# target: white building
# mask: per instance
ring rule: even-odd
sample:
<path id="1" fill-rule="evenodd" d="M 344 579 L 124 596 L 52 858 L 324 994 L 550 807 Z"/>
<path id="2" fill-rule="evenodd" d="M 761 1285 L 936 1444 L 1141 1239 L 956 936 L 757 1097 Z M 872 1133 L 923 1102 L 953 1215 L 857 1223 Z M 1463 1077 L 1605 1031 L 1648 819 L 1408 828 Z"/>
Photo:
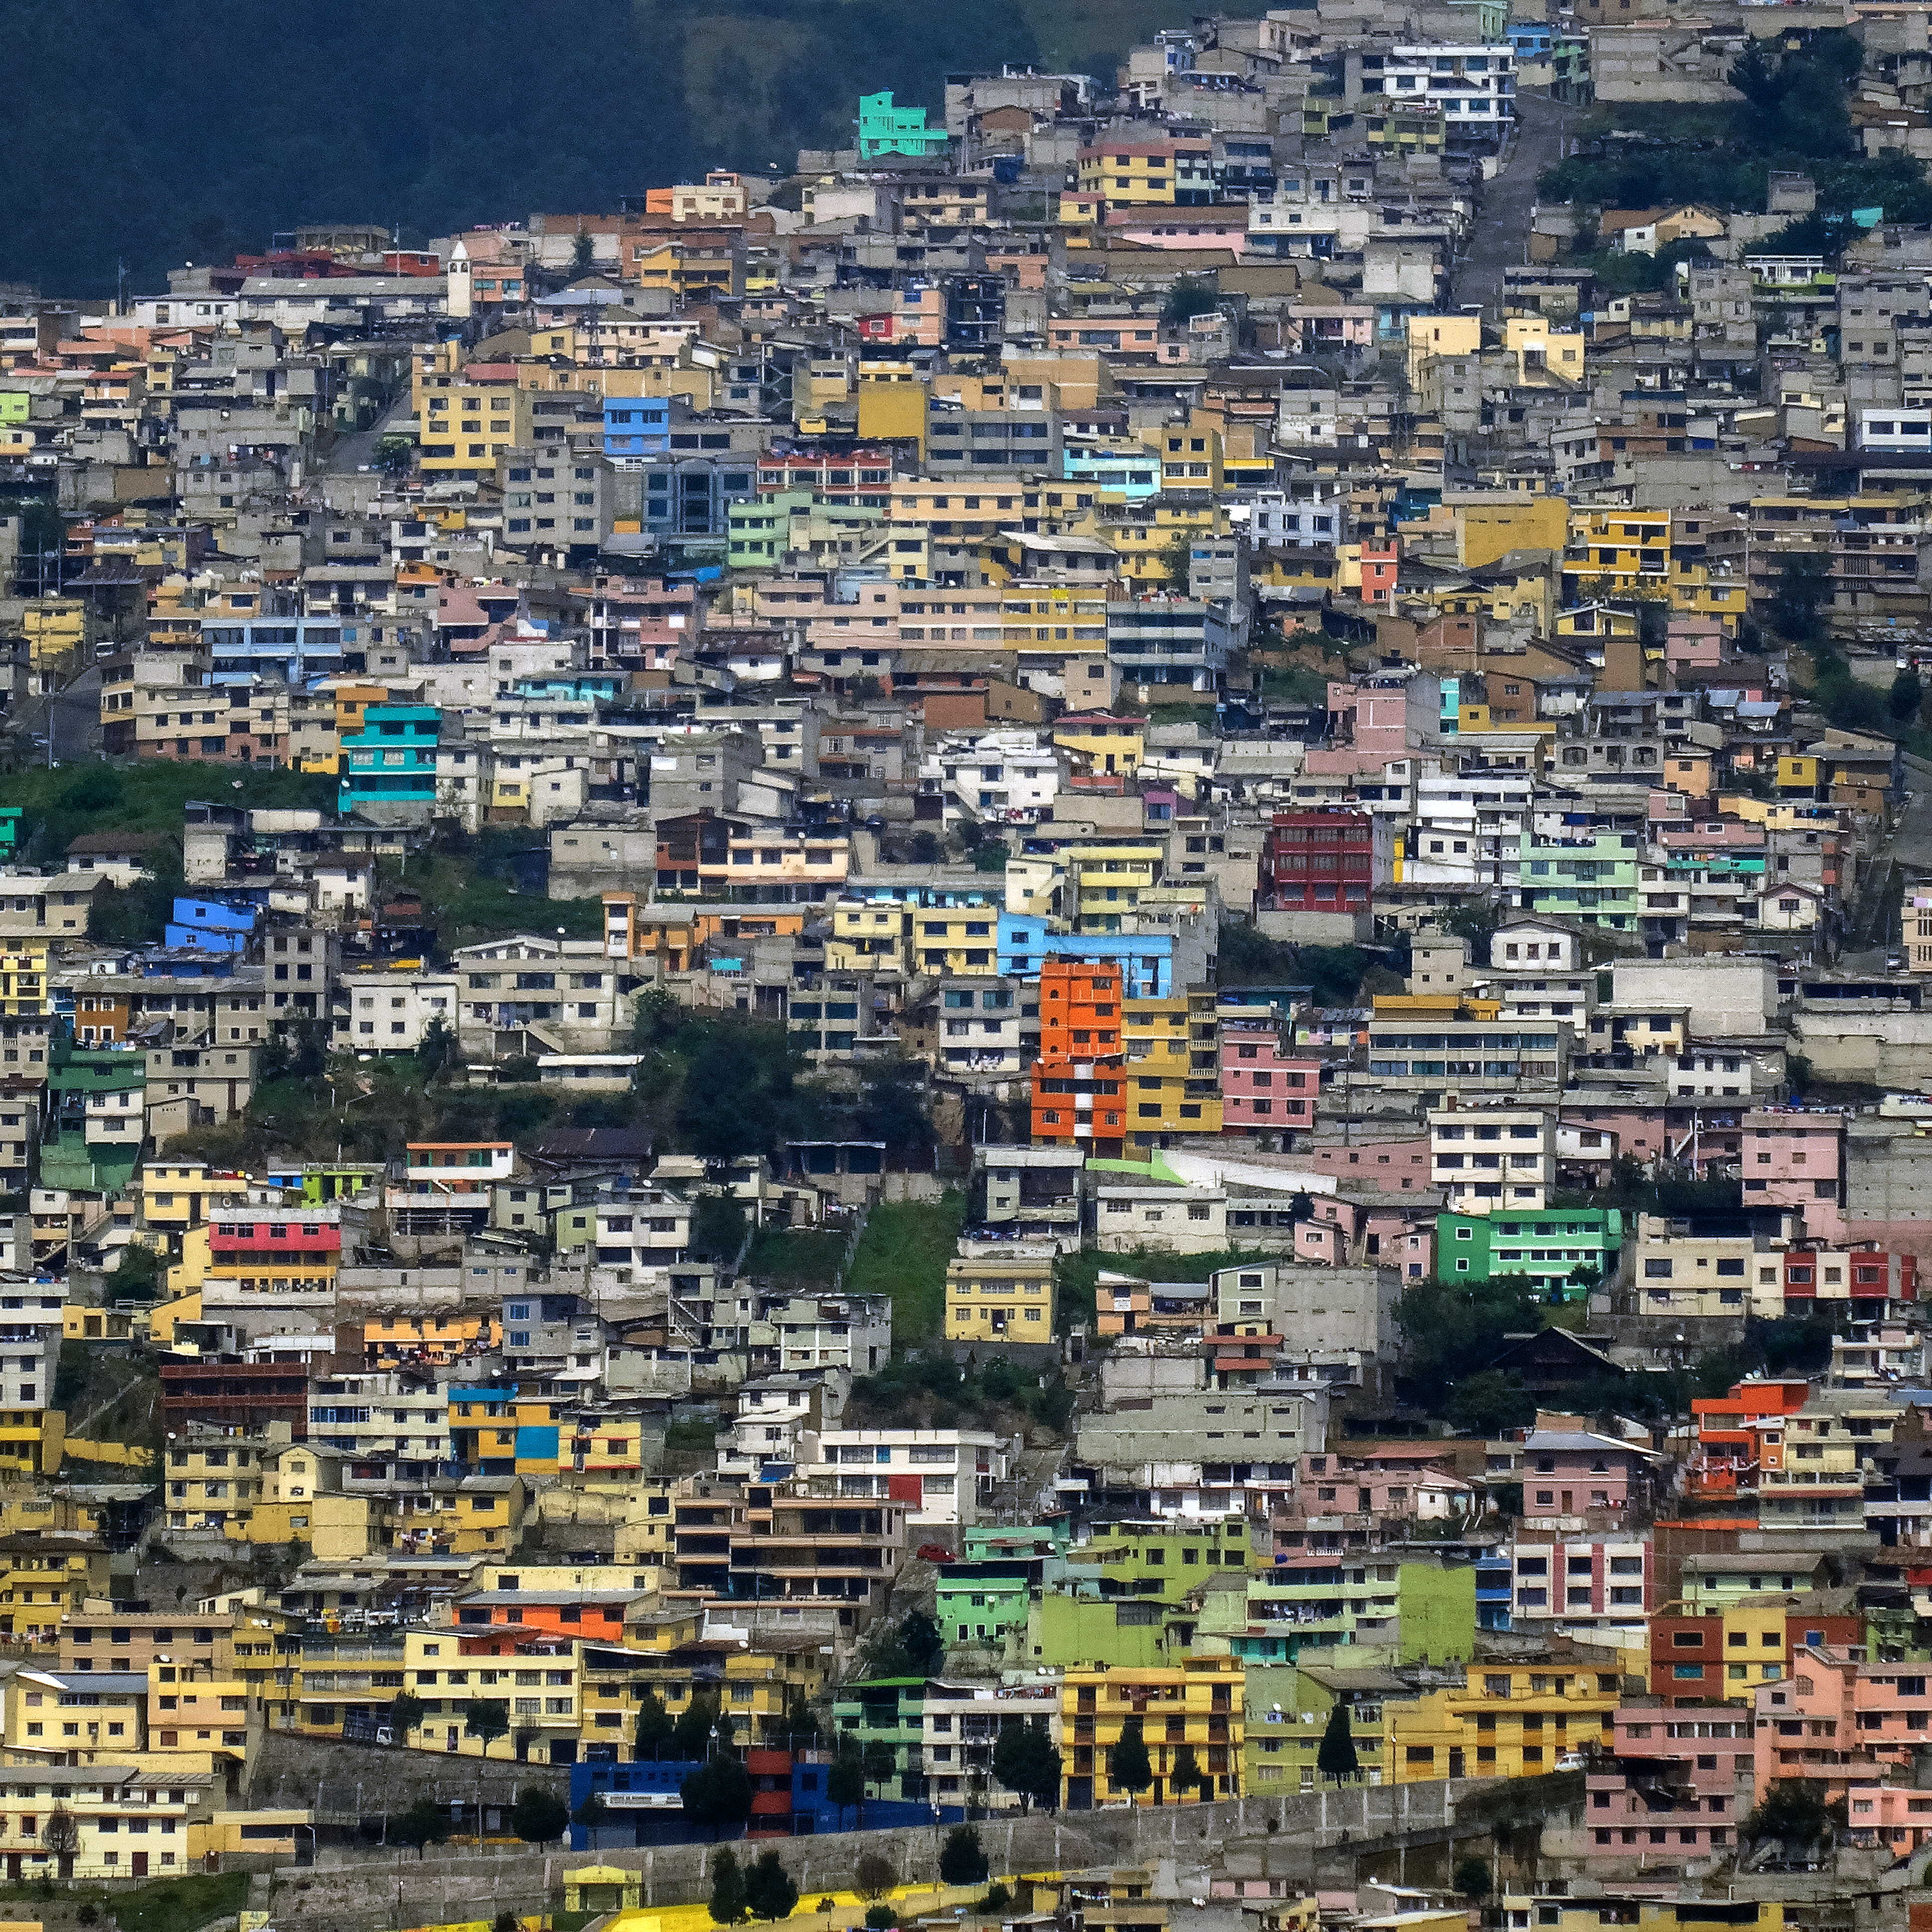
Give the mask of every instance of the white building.
<path id="1" fill-rule="evenodd" d="M 601 1266 L 637 1269 L 668 1265 L 683 1260 L 691 1239 L 692 1204 L 684 1197 L 667 1189 L 652 1186 L 631 1190 L 597 1203 L 595 1258 Z"/>
<path id="2" fill-rule="evenodd" d="M 773 1366 L 783 1371 L 842 1366 L 856 1376 L 874 1372 L 890 1358 L 892 1347 L 892 1306 L 890 1295 L 810 1294 L 764 1300 L 750 1327 L 749 1344 L 753 1351 L 769 1350 L 776 1359 Z"/>
<path id="3" fill-rule="evenodd" d="M 993 1506 L 998 1486 L 1007 1476 L 1007 1453 L 1004 1440 L 994 1434 L 950 1430 L 831 1430 L 802 1442 L 802 1467 L 809 1458 L 815 1486 L 841 1498 L 875 1498 L 904 1503 L 909 1528 L 971 1526 Z"/>
<path id="4" fill-rule="evenodd" d="M 396 1053 L 415 1052 L 422 1046 L 433 1025 L 439 1020 L 454 1040 L 460 996 L 459 978 L 453 973 L 381 972 L 343 976 L 332 992 L 332 1045 L 335 1050 Z"/>
<path id="5" fill-rule="evenodd" d="M 1438 884 L 1471 890 L 1516 892 L 1521 888 L 1520 851 L 1533 807 L 1534 783 L 1528 776 L 1474 771 L 1420 776 L 1414 787 L 1414 828 L 1405 842 L 1402 877 L 1404 884 Z"/>
<path id="6" fill-rule="evenodd" d="M 1556 1132 L 1552 1114 L 1538 1107 L 1480 1106 L 1432 1110 L 1429 1113 L 1432 1185 L 1445 1190 L 1444 1207 L 1451 1213 L 1485 1215 L 1499 1210 L 1541 1209 L 1546 1204 L 1556 1169 Z"/>
<path id="7" fill-rule="evenodd" d="M 1430 45 L 1394 46 L 1382 56 L 1379 86 L 1364 58 L 1363 94 L 1380 94 L 1398 104 L 1405 100 L 1442 109 L 1446 134 L 1502 140 L 1514 118 L 1515 69 L 1514 53 L 1507 45 Z"/>
<path id="8" fill-rule="evenodd" d="M 1065 772 L 1064 754 L 1031 730 L 1014 729 L 944 734 L 921 762 L 921 781 L 938 786 L 946 796 L 946 819 L 951 824 L 962 818 L 987 823 L 1032 823 L 1050 811 L 1061 789 Z"/>

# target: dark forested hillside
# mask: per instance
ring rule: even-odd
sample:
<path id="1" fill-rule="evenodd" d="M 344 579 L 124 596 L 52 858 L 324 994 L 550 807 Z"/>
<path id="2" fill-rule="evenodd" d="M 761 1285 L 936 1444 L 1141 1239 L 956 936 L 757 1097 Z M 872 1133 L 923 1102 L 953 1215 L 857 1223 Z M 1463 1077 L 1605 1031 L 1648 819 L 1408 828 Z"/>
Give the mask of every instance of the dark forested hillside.
<path id="1" fill-rule="evenodd" d="M 946 70 L 1038 58 L 1042 50 L 1018 0 L 0 0 L 0 21 L 14 77 L 0 276 L 65 295 L 106 293 L 124 262 L 134 290 L 158 290 L 169 266 L 225 259 L 303 220 L 350 219 L 400 224 L 406 240 L 536 212 L 615 209 L 619 196 L 712 165 L 790 168 L 797 146 L 848 141 L 858 93 L 885 86 L 938 111 Z M 1073 30 L 1046 50 L 1055 59 L 1124 48 L 1120 12 L 1073 2 Z"/>

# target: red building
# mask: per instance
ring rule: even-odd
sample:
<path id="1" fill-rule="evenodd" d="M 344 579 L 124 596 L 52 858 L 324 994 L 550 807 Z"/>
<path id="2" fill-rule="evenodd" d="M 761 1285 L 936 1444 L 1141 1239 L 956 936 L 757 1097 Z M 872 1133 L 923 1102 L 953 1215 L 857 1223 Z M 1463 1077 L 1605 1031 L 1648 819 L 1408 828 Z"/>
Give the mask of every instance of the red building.
<path id="1" fill-rule="evenodd" d="M 1392 838 L 1385 823 L 1365 812 L 1342 808 L 1276 814 L 1266 836 L 1259 863 L 1256 905 L 1263 910 L 1367 912 L 1377 885 L 1387 884 L 1391 874 Z"/>

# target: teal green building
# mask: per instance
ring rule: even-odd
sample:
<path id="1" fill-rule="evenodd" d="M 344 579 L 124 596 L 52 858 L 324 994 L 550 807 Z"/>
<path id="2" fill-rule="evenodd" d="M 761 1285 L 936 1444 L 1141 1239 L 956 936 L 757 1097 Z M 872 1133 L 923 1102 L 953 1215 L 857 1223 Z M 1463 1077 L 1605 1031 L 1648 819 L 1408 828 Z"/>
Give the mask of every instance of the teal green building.
<path id="1" fill-rule="evenodd" d="M 1552 1300 L 1584 1299 L 1588 1289 L 1569 1279 L 1580 1266 L 1592 1269 L 1604 1280 L 1615 1272 L 1624 1234 L 1621 1211 L 1616 1209 L 1552 1209 L 1501 1211 L 1489 1216 L 1440 1214 L 1436 1221 L 1436 1274 L 1443 1282 L 1487 1281 L 1497 1276 L 1528 1275 Z"/>
<path id="2" fill-rule="evenodd" d="M 858 151 L 861 160 L 894 153 L 915 157 L 943 156 L 948 150 L 950 138 L 944 129 L 928 129 L 926 108 L 896 108 L 891 91 L 862 96 L 859 102 Z"/>

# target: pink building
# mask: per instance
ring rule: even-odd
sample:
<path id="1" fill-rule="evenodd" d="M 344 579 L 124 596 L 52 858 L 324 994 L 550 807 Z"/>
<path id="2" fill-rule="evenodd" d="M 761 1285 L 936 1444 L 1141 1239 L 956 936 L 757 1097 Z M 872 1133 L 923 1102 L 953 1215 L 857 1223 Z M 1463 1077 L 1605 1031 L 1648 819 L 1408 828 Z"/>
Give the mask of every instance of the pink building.
<path id="1" fill-rule="evenodd" d="M 1915 1750 L 1932 1740 L 1932 1708 L 1926 1666 L 1919 1663 L 1865 1663 L 1862 1651 L 1832 1646 L 1795 1646 L 1792 1672 L 1786 1681 L 1760 1687 L 1756 1696 L 1755 1790 L 1760 1799 L 1778 1778 L 1802 1778 L 1820 1782 L 1826 1802 L 1844 1798 L 1853 1838 L 1868 1844 L 1886 1846 L 1897 1856 L 1917 1850 L 1932 1839 L 1932 1792 L 1912 1788 L 1910 1768 Z"/>
<path id="2" fill-rule="evenodd" d="M 1475 1496 L 1475 1486 L 1453 1472 L 1450 1456 L 1438 1444 L 1388 1444 L 1359 1456 L 1331 1454 L 1304 1454 L 1298 1478 L 1298 1497 L 1304 1514 L 1319 1516 L 1339 1512 L 1398 1520 L 1439 1522 L 1460 1515 L 1469 1508 Z"/>
<path id="3" fill-rule="evenodd" d="M 1830 1211 L 1828 1219 L 1840 1221 L 1845 1117 L 1835 1111 L 1748 1110 L 1742 1115 L 1742 1184 L 1746 1206 L 1776 1204 L 1805 1208 L 1808 1228 L 1823 1234 L 1825 1228 L 1814 1226 L 1811 1210 L 1821 1204 Z"/>
<path id="4" fill-rule="evenodd" d="M 1724 1857 L 1733 1844 L 1736 1818 L 1749 1804 L 1738 1796 L 1738 1774 L 1750 1774 L 1754 1761 L 1752 1721 L 1748 1714 L 1718 1706 L 1667 1710 L 1655 1705 L 1621 1708 L 1615 1714 L 1613 1757 L 1587 1772 L 1581 1852 L 1592 1876 L 1622 1880 L 1642 1875 L 1691 1876 L 1691 1864 Z"/>
<path id="5" fill-rule="evenodd" d="M 1224 1022 L 1220 1064 L 1224 1132 L 1284 1132 L 1312 1133 L 1316 1121 L 1322 1063 L 1316 1059 L 1289 1055 L 1282 1051 L 1277 1033 L 1271 1024 L 1244 1024 L 1238 1022 Z"/>
<path id="6" fill-rule="evenodd" d="M 1328 709 L 1340 721 L 1340 733 L 1357 753 L 1379 758 L 1403 758 L 1433 740 L 1441 723 L 1440 681 L 1432 673 L 1417 671 L 1404 676 L 1374 676 L 1354 681 L 1330 680 L 1328 688 Z"/>
<path id="7" fill-rule="evenodd" d="M 1683 1162 L 1702 1172 L 1740 1160 L 1744 1144 L 1738 1102 L 1700 1102 L 1687 1096 L 1667 1106 L 1565 1102 L 1559 1111 L 1560 1126 L 1599 1130 L 1613 1137 L 1618 1151 L 1646 1165 L 1663 1157 Z"/>
<path id="8" fill-rule="evenodd" d="M 1620 1516 L 1648 1492 L 1651 1451 L 1615 1438 L 1580 1429 L 1538 1428 L 1525 1439 L 1520 1466 L 1523 1491 L 1522 1521 L 1527 1528 L 1582 1528 L 1591 1515 Z"/>
<path id="9" fill-rule="evenodd" d="M 1426 1137 L 1411 1140 L 1373 1142 L 1364 1144 L 1298 1149 L 1298 1165 L 1365 1186 L 1384 1190 L 1428 1186 L 1430 1172 L 1430 1142 Z"/>

